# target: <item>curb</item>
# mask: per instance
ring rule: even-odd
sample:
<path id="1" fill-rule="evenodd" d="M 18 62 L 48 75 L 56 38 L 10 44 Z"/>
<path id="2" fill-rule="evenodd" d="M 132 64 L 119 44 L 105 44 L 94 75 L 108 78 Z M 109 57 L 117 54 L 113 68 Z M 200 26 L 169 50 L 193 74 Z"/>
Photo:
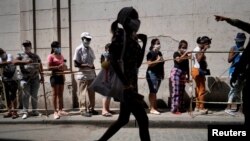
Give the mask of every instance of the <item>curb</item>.
<path id="1" fill-rule="evenodd" d="M 244 117 L 241 115 L 233 117 L 234 116 L 223 115 L 223 116 L 219 114 L 203 115 L 196 115 L 196 117 L 192 117 L 187 113 L 185 113 L 181 115 L 174 115 L 170 113 L 164 113 L 160 115 L 156 115 L 148 114 L 149 122 L 149 127 L 152 128 L 207 128 L 208 125 L 239 125 L 244 123 Z M 30 117 L 26 119 L 25 120 L 20 117 L 16 119 L 6 118 L 0 118 L 0 125 L 3 124 L 55 124 L 53 125 L 60 124 L 81 124 L 89 126 L 93 125 L 96 126 L 104 127 L 108 127 L 117 120 L 118 116 L 118 114 L 116 114 L 111 117 L 104 117 L 100 115 L 89 117 L 85 117 L 78 115 L 65 116 L 58 119 L 57 120 L 53 119 L 53 115 L 52 114 L 48 117 L 44 116 L 45 115 L 38 117 Z M 130 119 L 126 127 L 134 127 L 138 126 L 134 117 L 134 116 L 131 115 Z"/>

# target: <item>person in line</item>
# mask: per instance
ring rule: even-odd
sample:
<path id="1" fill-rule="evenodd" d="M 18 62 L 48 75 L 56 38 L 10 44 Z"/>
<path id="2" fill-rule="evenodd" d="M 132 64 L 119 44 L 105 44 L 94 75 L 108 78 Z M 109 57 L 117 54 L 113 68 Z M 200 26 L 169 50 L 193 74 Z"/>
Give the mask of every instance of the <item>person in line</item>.
<path id="1" fill-rule="evenodd" d="M 118 76 L 122 82 L 124 86 L 124 91 L 123 95 L 124 99 L 120 103 L 120 111 L 118 119 L 111 125 L 99 140 L 100 141 L 106 141 L 112 137 L 118 130 L 129 122 L 129 118 L 131 113 L 135 116 L 137 123 L 138 121 L 140 139 L 143 141 L 150 141 L 150 137 L 148 123 L 148 117 L 143 104 L 143 98 L 138 93 L 138 83 L 137 85 L 138 77 L 138 70 L 142 63 L 144 56 L 147 39 L 147 36 L 143 34 L 136 34 L 140 26 L 140 22 L 138 14 L 136 10 L 132 7 L 124 7 L 118 12 L 117 20 L 112 23 L 111 27 L 111 31 L 113 35 L 111 44 L 109 48 L 111 66 L 113 67 L 115 72 Z M 123 72 L 119 62 L 123 47 L 124 47 L 125 51 L 123 57 L 123 66 L 124 72 Z M 138 38 L 143 42 L 142 48 L 138 42 Z M 123 25 L 123 29 L 119 28 L 118 25 L 119 24 Z"/>
<path id="2" fill-rule="evenodd" d="M 68 113 L 64 111 L 63 110 L 63 98 L 64 86 L 65 78 L 64 74 L 57 74 L 63 72 L 66 68 L 63 55 L 61 53 L 61 47 L 59 42 L 57 41 L 53 41 L 51 44 L 51 54 L 49 54 L 47 59 L 48 63 L 48 69 L 52 71 L 52 76 L 50 77 L 50 81 L 52 89 L 53 99 L 54 115 L 54 119 L 59 119 L 61 115 L 62 116 L 68 115 Z"/>
<path id="3" fill-rule="evenodd" d="M 22 77 L 20 81 L 20 86 L 23 92 L 22 94 L 23 114 L 22 118 L 25 119 L 30 115 L 33 116 L 38 116 L 42 114 L 37 111 L 38 90 L 39 92 L 40 82 L 44 82 L 44 78 L 42 72 L 42 66 L 40 57 L 36 54 L 31 52 L 32 48 L 32 46 L 31 41 L 27 40 L 22 43 L 22 44 L 24 48 L 24 52 L 18 54 L 18 55 L 14 63 L 20 66 L 21 74 L 22 72 Z M 29 115 L 28 111 L 29 105 L 30 96 L 31 98 L 32 111 Z M 40 74 L 40 79 L 39 77 Z"/>
<path id="4" fill-rule="evenodd" d="M 175 114 L 180 114 L 183 112 L 185 112 L 184 94 L 185 90 L 185 83 L 189 81 L 189 60 L 190 56 L 188 56 L 188 52 L 187 51 L 188 45 L 187 41 L 183 40 L 182 40 L 179 42 L 178 51 L 174 52 L 173 56 L 174 62 L 174 66 L 171 70 L 170 76 L 171 78 L 172 87 L 171 102 L 171 112 Z"/>
<path id="5" fill-rule="evenodd" d="M 88 89 L 89 86 L 93 81 L 96 76 L 94 62 L 95 58 L 96 58 L 93 50 L 90 46 L 91 41 L 92 37 L 88 32 L 82 32 L 81 37 L 82 42 L 75 50 L 74 56 L 73 58 L 74 62 L 74 66 L 78 68 L 81 73 L 78 77 L 79 83 L 79 102 L 80 114 L 83 116 L 90 117 L 93 115 L 98 115 L 98 112 L 94 109 L 95 107 L 95 94 L 94 90 L 90 89 Z"/>
<path id="6" fill-rule="evenodd" d="M 157 38 L 151 40 L 151 45 L 149 49 L 149 51 L 146 57 L 148 66 L 146 73 L 146 77 L 150 93 L 149 94 L 150 111 L 149 113 L 153 114 L 160 115 L 160 113 L 157 109 L 157 93 L 160 86 L 161 82 L 164 77 L 164 61 L 163 56 L 160 50 L 161 46 L 160 44 L 160 40 Z"/>
<path id="7" fill-rule="evenodd" d="M 204 104 L 204 99 L 206 92 L 205 83 L 206 79 L 205 75 L 209 75 L 209 72 L 207 68 L 206 56 L 205 55 L 206 50 L 210 48 L 211 40 L 213 40 L 206 36 L 201 36 L 203 37 L 198 37 L 196 43 L 197 41 L 198 46 L 195 47 L 192 54 L 193 58 L 193 65 L 191 74 L 196 84 L 195 92 L 196 96 L 196 105 L 195 110 L 196 112 L 200 112 L 202 114 L 206 114 L 208 113 L 208 109 L 205 109 Z"/>
<path id="8" fill-rule="evenodd" d="M 231 46 L 228 57 L 228 62 L 232 64 L 231 65 L 229 69 L 229 74 L 230 78 L 232 77 L 232 73 L 234 72 L 236 64 L 238 63 L 242 54 L 243 53 L 238 51 L 244 51 L 244 45 L 246 38 L 245 33 L 237 33 L 235 40 L 235 44 L 232 48 Z M 230 115 L 235 115 L 238 110 L 239 110 L 239 105 L 241 104 L 231 104 L 234 102 L 240 102 L 242 101 L 241 96 L 242 88 L 243 90 L 244 81 L 242 81 L 243 79 L 239 77 L 236 82 L 234 87 L 231 87 L 230 91 L 228 94 L 228 104 L 225 110 L 225 112 L 229 114 Z"/>
<path id="9" fill-rule="evenodd" d="M 110 62 L 109 49 L 110 43 L 109 43 L 105 45 L 105 52 L 101 54 L 101 65 L 103 70 L 104 68 L 105 72 L 105 76 L 107 76 L 104 78 L 109 79 L 110 77 L 111 70 L 110 67 Z M 111 97 L 105 96 L 103 96 L 102 103 L 103 108 L 102 109 L 102 115 L 106 117 L 108 117 L 112 116 L 112 112 L 113 113 L 110 109 L 110 107 Z"/>
<path id="10" fill-rule="evenodd" d="M 249 112 L 250 102 L 249 103 L 250 95 L 249 96 L 250 89 L 250 60 L 250 40 L 249 40 L 247 45 L 243 52 L 241 57 L 235 68 L 234 72 L 232 74 L 230 81 L 231 86 L 234 87 L 234 85 L 239 77 L 245 79 L 245 84 L 243 88 L 242 95 L 242 102 L 243 100 L 242 109 L 245 119 L 244 124 L 249 130 L 250 124 L 250 110 Z M 231 25 L 243 30 L 250 34 L 250 23 L 245 22 L 237 19 L 234 19 L 227 17 L 216 15 L 215 16 L 215 20 L 218 21 L 225 21 Z"/>
<path id="11" fill-rule="evenodd" d="M 16 67 L 13 63 L 13 56 L 1 48 L 0 49 L 0 68 L 2 69 L 1 72 L 0 76 L 4 85 L 4 89 L 7 103 L 7 108 L 8 112 L 3 117 L 5 118 L 12 117 L 12 119 L 15 119 L 19 117 L 16 110 L 17 106 L 17 98 L 16 98 L 18 86 L 16 75 Z"/>

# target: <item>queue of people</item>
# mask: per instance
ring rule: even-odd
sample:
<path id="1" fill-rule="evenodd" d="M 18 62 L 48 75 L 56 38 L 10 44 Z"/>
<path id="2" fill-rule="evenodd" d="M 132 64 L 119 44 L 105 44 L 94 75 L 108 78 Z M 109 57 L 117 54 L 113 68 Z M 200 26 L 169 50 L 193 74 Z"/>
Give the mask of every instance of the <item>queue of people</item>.
<path id="1" fill-rule="evenodd" d="M 30 41 L 26 40 L 22 44 L 24 52 L 18 53 L 17 57 L 14 59 L 12 55 L 7 53 L 2 49 L 0 49 L 0 66 L 3 70 L 1 75 L 5 90 L 8 111 L 4 118 L 11 117 L 14 119 L 18 117 L 17 110 L 17 99 L 16 95 L 19 85 L 22 92 L 22 118 L 25 119 L 31 116 L 37 116 L 42 114 L 37 111 L 38 89 L 39 91 L 40 83 L 44 81 L 43 70 L 40 57 L 36 54 L 32 52 L 32 45 Z M 136 10 L 130 7 L 122 10 L 118 15 L 118 19 L 112 24 L 111 29 L 113 36 L 110 43 L 105 46 L 105 52 L 100 57 L 102 69 L 107 69 L 107 77 L 109 66 L 112 66 L 124 84 L 125 90 L 134 91 L 138 91 L 137 82 L 137 73 L 143 59 L 147 40 L 147 37 L 142 34 L 135 35 L 139 28 L 140 24 Z M 206 90 L 205 82 L 206 78 L 205 76 L 210 74 L 205 53 L 210 47 L 212 39 L 207 36 L 202 36 L 197 38 L 197 46 L 191 52 L 187 51 L 189 43 L 185 40 L 180 40 L 177 51 L 173 52 L 173 60 L 174 64 L 171 70 L 170 75 L 172 87 L 170 111 L 174 114 L 180 114 L 187 110 L 184 102 L 185 84 L 191 82 L 190 77 L 192 77 L 196 86 L 195 91 L 196 105 L 194 111 L 204 114 L 208 114 L 209 110 L 204 105 Z M 93 50 L 90 45 L 93 37 L 87 32 L 83 32 L 80 36 L 82 42 L 76 47 L 73 59 L 75 67 L 79 69 L 80 74 L 76 75 L 79 82 L 78 91 L 79 89 L 79 107 L 81 115 L 88 117 L 100 114 L 95 109 L 95 92 L 87 87 L 92 83 L 96 76 L 94 62 L 96 58 Z M 61 44 L 57 41 L 51 42 L 51 53 L 47 57 L 48 68 L 52 73 L 50 80 L 53 98 L 54 119 L 58 119 L 69 114 L 64 110 L 63 97 L 65 78 L 64 71 L 66 70 L 65 59 L 61 50 Z M 157 37 L 151 40 L 151 44 L 147 53 L 146 58 L 148 67 L 146 71 L 146 80 L 148 84 L 149 113 L 157 115 L 161 114 L 157 107 L 157 93 L 165 76 L 164 65 L 164 54 L 160 51 L 161 47 L 160 41 Z M 229 53 L 228 62 L 232 64 L 230 68 L 230 79 L 235 69 L 235 64 L 239 61 L 242 53 L 237 51 L 244 51 L 244 44 L 246 37 L 244 33 L 238 33 L 235 39 L 236 45 L 230 49 Z M 140 39 L 143 43 L 143 47 L 138 50 L 127 47 L 132 50 L 123 54 L 126 58 L 124 65 L 124 72 L 118 69 L 114 60 L 119 58 L 119 51 L 113 46 L 121 46 L 124 36 L 126 36 L 126 43 L 138 47 L 137 43 Z M 231 88 L 228 99 L 228 105 L 225 111 L 227 113 L 233 115 L 232 103 L 241 99 L 241 92 L 243 88 L 243 84 L 242 79 L 238 77 L 234 87 Z M 112 116 L 113 113 L 110 108 L 111 97 L 103 97 L 102 103 L 103 103 L 102 115 L 106 117 Z M 16 66 L 20 66 L 22 77 L 18 82 L 16 76 Z M 126 104 L 121 102 L 121 112 L 127 110 L 132 110 L 127 112 L 134 112 L 133 110 L 124 108 Z M 128 17 L 134 24 L 128 25 L 125 21 Z M 133 56 L 136 58 L 131 58 L 131 52 L 141 52 Z M 32 108 L 31 112 L 29 112 L 29 103 L 30 99 Z M 193 66 L 189 66 L 189 61 L 192 57 Z M 118 23 L 124 25 L 122 30 L 117 25 Z M 215 17 L 219 20 L 224 20 L 223 17 Z M 138 103 L 131 103 L 137 106 L 139 112 Z M 125 123 L 119 123 L 120 127 Z M 143 117 L 146 122 L 147 117 Z M 138 61 L 134 63 L 129 64 L 134 61 Z"/>

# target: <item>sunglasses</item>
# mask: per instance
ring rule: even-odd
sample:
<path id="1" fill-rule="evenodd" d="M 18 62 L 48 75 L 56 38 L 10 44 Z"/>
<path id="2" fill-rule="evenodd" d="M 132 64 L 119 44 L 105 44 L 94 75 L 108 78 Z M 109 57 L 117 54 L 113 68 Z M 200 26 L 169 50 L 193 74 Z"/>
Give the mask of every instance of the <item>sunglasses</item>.
<path id="1" fill-rule="evenodd" d="M 82 38 L 82 40 L 87 39 L 85 40 L 89 42 L 90 40 L 91 42 L 91 38 Z"/>

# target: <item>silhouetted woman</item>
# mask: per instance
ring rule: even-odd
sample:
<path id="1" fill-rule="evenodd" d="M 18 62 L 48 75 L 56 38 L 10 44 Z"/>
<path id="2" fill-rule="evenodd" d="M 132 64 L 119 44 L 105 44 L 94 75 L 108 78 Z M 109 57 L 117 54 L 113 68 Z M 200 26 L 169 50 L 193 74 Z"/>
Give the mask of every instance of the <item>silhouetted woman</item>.
<path id="1" fill-rule="evenodd" d="M 136 34 L 140 26 L 140 22 L 139 17 L 137 12 L 134 8 L 130 7 L 122 8 L 118 14 L 117 20 L 112 23 L 111 27 L 111 31 L 113 34 L 112 42 L 109 49 L 110 53 L 110 58 L 111 64 L 114 70 L 118 76 L 121 80 L 124 86 L 124 101 L 120 101 L 120 113 L 117 121 L 111 125 L 101 138 L 100 137 L 99 141 L 106 141 L 114 135 L 118 130 L 129 122 L 129 118 L 131 113 L 135 116 L 139 126 L 139 131 L 140 137 L 142 141 L 150 141 L 150 137 L 148 127 L 148 118 L 145 110 L 142 103 L 143 99 L 138 95 L 138 87 L 137 83 L 138 75 L 138 70 L 142 63 L 145 51 L 146 42 L 147 40 L 147 36 L 142 34 Z M 123 58 L 123 63 L 124 71 L 123 73 L 119 65 L 119 62 L 123 46 L 124 36 L 125 34 L 125 50 Z M 141 47 L 138 42 L 138 38 L 143 42 L 143 46 Z M 118 23 L 122 25 L 123 29 L 118 28 Z"/>

